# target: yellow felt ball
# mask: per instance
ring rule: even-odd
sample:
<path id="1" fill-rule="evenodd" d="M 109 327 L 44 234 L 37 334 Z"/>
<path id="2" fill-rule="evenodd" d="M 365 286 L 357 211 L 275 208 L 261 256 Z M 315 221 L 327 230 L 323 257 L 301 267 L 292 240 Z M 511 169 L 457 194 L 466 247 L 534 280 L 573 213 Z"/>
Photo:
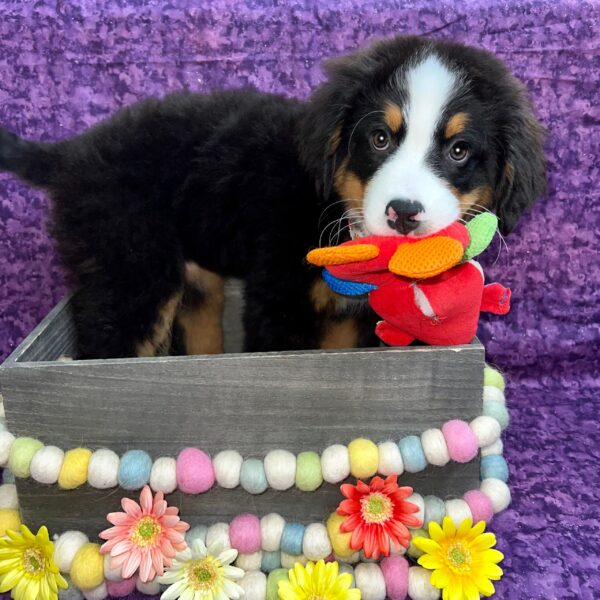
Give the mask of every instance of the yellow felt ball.
<path id="1" fill-rule="evenodd" d="M 89 449 L 83 448 L 76 448 L 70 450 L 65 453 L 63 462 L 58 479 L 58 484 L 60 488 L 68 490 L 77 488 L 85 483 L 87 479 L 88 466 L 92 453 Z"/>
<path id="2" fill-rule="evenodd" d="M 352 475 L 359 479 L 371 477 L 377 473 L 379 461 L 379 454 L 377 445 L 369 439 L 359 438 L 352 441 L 348 446 L 350 469 Z"/>
<path id="3" fill-rule="evenodd" d="M 352 533 L 342 533 L 339 528 L 346 518 L 334 512 L 330 516 L 327 521 L 326 526 L 333 551 L 337 556 L 344 557 L 350 557 L 355 551 L 351 549 L 350 544 Z"/>
<path id="4" fill-rule="evenodd" d="M 4 536 L 7 530 L 15 531 L 19 531 L 21 523 L 20 515 L 18 511 L 14 509 L 0 509 L 0 537 Z"/>
<path id="5" fill-rule="evenodd" d="M 75 555 L 71 564 L 70 575 L 72 581 L 76 586 L 82 590 L 88 590 L 100 586 L 104 581 L 104 558 L 100 552 L 100 544 L 87 543 L 83 545 Z"/>

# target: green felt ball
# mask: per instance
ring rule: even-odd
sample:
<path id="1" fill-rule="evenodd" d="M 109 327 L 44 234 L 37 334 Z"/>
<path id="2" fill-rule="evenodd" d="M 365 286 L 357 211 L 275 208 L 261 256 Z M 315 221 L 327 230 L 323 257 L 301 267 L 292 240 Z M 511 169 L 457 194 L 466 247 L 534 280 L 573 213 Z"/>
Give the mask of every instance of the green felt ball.
<path id="1" fill-rule="evenodd" d="M 469 260 L 483 252 L 490 244 L 496 232 L 498 225 L 498 219 L 493 213 L 484 212 L 473 218 L 466 226 L 469 232 L 470 242 L 467 248 L 464 256 L 464 260 Z"/>
<path id="2" fill-rule="evenodd" d="M 267 587 L 266 600 L 279 600 L 278 590 L 279 582 L 284 581 L 288 579 L 288 569 L 278 568 L 270 572 L 267 579 Z"/>
<path id="3" fill-rule="evenodd" d="M 316 452 L 302 452 L 297 456 L 296 469 L 296 486 L 302 491 L 308 492 L 316 490 L 322 484 L 323 480 L 320 457 Z"/>
<path id="4" fill-rule="evenodd" d="M 497 388 L 504 392 L 505 389 L 505 383 L 504 378 L 500 372 L 488 366 L 484 367 L 484 386 L 492 386 Z"/>
<path id="5" fill-rule="evenodd" d="M 429 538 L 428 533 L 423 529 L 415 529 L 411 531 L 411 539 L 410 544 L 407 550 L 408 556 L 416 560 L 425 553 L 421 550 L 414 544 L 413 539 L 416 537 L 420 537 Z"/>
<path id="6" fill-rule="evenodd" d="M 43 443 L 35 439 L 27 437 L 16 438 L 13 444 L 10 451 L 8 463 L 9 468 L 16 477 L 22 478 L 26 478 L 30 476 L 30 466 L 34 455 L 43 447 Z"/>

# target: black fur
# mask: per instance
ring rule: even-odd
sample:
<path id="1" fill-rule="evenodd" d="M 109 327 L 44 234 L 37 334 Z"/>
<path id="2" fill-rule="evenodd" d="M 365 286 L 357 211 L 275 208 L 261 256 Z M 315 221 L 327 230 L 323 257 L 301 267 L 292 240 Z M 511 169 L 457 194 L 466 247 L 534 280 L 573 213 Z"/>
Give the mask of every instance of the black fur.
<path id="1" fill-rule="evenodd" d="M 333 185 L 335 170 L 347 155 L 349 135 L 361 114 L 371 105 L 379 107 L 386 94 L 398 94 L 388 86 L 391 74 L 427 42 L 419 38 L 396 38 L 327 65 L 329 79 L 307 103 L 249 90 L 219 92 L 209 95 L 182 93 L 139 102 L 74 138 L 54 144 L 28 143 L 0 129 L 0 167 L 48 190 L 53 202 L 52 228 L 64 263 L 72 277 L 75 292 L 73 304 L 80 359 L 135 355 L 136 345 L 151 335 L 159 308 L 182 287 L 185 260 L 226 276 L 239 277 L 245 280 L 245 350 L 252 351 L 318 347 L 326 316 L 339 319 L 339 315 L 318 313 L 310 302 L 310 288 L 320 275 L 303 262 L 307 250 L 318 245 L 324 224 L 342 215 L 343 209 Z M 491 140 L 484 151 L 495 181 L 496 207 L 506 232 L 511 229 L 518 216 L 543 189 L 544 167 L 540 144 L 540 130 L 519 84 L 511 77 L 501 63 L 487 53 L 448 43 L 434 42 L 436 50 L 450 61 L 458 61 L 473 79 L 475 92 L 489 111 Z M 366 312 L 358 319 L 363 322 L 361 344 L 372 341 L 372 316 Z M 366 179 L 376 166 L 364 163 L 352 167 Z M 339 129 L 342 143 L 332 143 Z"/>

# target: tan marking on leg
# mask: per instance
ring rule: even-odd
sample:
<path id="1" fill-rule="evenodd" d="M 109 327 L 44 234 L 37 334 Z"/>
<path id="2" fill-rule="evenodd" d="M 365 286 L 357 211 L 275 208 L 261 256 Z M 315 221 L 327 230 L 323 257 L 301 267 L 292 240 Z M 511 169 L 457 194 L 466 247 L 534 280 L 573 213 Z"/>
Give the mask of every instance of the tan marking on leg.
<path id="1" fill-rule="evenodd" d="M 349 348 L 358 347 L 359 335 L 358 325 L 354 319 L 349 318 L 341 321 L 337 320 L 327 319 L 324 326 L 324 330 L 320 342 L 320 349 Z"/>
<path id="2" fill-rule="evenodd" d="M 151 333 L 146 339 L 136 345 L 136 356 L 141 357 L 149 357 L 166 354 L 168 352 L 171 339 L 172 327 L 174 319 L 182 297 L 182 291 L 178 290 L 175 294 L 160 306 L 158 310 L 156 319 Z"/>
<path id="3" fill-rule="evenodd" d="M 347 169 L 347 159 L 345 159 L 335 173 L 334 180 L 334 187 L 341 198 L 345 201 L 349 208 L 362 208 L 365 191 L 365 185 L 356 174 Z"/>
<path id="4" fill-rule="evenodd" d="M 224 292 L 224 278 L 217 274 L 202 268 L 195 263 L 186 263 L 185 274 L 186 285 L 195 289 L 202 295 L 202 300 L 188 304 L 182 303 L 177 318 L 178 323 L 183 331 L 186 353 L 191 355 L 206 354 L 218 354 L 224 352 L 223 327 L 222 323 L 225 297 Z"/>
<path id="5" fill-rule="evenodd" d="M 385 122 L 393 133 L 398 133 L 402 125 L 403 119 L 402 111 L 398 105 L 394 103 L 388 101 L 385 106 L 384 117 Z"/>
<path id="6" fill-rule="evenodd" d="M 470 118 L 468 114 L 464 112 L 460 112 L 453 115 L 448 121 L 446 125 L 445 132 L 445 138 L 449 139 L 457 135 L 462 132 L 465 128 Z"/>

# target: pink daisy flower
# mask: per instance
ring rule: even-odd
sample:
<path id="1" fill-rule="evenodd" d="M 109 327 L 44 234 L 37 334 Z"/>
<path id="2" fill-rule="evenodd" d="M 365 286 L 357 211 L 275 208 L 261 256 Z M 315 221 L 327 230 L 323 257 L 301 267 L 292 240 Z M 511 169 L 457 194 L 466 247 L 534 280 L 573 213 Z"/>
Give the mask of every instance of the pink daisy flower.
<path id="1" fill-rule="evenodd" d="M 102 554 L 111 554 L 111 568 L 121 568 L 121 576 L 126 579 L 132 577 L 139 568 L 139 576 L 142 582 L 151 581 L 157 575 L 163 575 L 165 567 L 169 567 L 177 552 L 184 550 L 187 546 L 183 533 L 191 527 L 178 517 L 179 508 L 167 506 L 163 493 L 159 492 L 153 497 L 149 486 L 145 486 L 140 495 L 140 504 L 128 498 L 124 498 L 120 501 L 124 511 L 107 514 L 107 520 L 114 526 L 99 533 L 100 538 L 107 540 L 101 547 Z"/>

